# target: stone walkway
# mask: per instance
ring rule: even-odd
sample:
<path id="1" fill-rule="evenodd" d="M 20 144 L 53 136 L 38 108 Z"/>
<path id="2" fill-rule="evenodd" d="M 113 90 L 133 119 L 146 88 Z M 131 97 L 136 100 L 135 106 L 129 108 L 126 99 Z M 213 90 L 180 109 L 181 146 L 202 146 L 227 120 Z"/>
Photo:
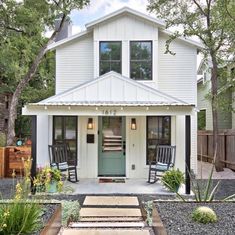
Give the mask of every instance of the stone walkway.
<path id="1" fill-rule="evenodd" d="M 150 232 L 143 219 L 138 199 L 136 196 L 86 196 L 82 207 L 80 211 L 80 221 L 78 222 L 70 223 L 69 228 L 65 229 L 60 233 L 63 235 L 83 235 L 87 234 L 92 235 L 150 235 Z"/>
<path id="2" fill-rule="evenodd" d="M 212 164 L 210 163 L 198 161 L 198 173 L 197 178 L 200 179 L 208 179 L 212 168 Z M 225 171 L 217 172 L 214 170 L 212 179 L 235 179 L 235 172 L 230 169 L 226 168 L 224 168 L 224 170 Z"/>

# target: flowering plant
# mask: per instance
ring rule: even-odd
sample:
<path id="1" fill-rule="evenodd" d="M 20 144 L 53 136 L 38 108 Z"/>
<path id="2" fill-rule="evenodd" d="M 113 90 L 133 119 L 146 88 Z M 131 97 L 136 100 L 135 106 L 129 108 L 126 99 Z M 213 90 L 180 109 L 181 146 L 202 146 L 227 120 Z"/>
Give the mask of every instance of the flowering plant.
<path id="1" fill-rule="evenodd" d="M 58 191 L 61 191 L 63 185 L 62 178 L 60 170 L 47 166 L 44 168 L 40 169 L 35 179 L 34 180 L 34 186 L 35 186 L 37 191 L 45 191 L 49 187 L 51 183 L 56 183 Z"/>

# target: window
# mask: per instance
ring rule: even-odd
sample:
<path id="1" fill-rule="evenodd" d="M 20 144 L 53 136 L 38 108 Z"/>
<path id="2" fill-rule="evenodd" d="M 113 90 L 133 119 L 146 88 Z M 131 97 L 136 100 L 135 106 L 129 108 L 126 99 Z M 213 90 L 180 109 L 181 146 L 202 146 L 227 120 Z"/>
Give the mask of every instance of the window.
<path id="1" fill-rule="evenodd" d="M 71 159 L 71 164 L 75 158 L 77 163 L 77 117 L 75 116 L 54 116 L 53 119 L 53 144 L 60 143 L 66 143 L 69 145 L 72 155 L 70 160 L 69 158 L 69 162 Z"/>
<path id="2" fill-rule="evenodd" d="M 148 117 L 147 118 L 147 155 L 146 164 L 148 164 L 150 160 L 151 161 L 156 161 L 155 157 L 156 147 L 158 145 L 170 145 L 171 143 L 171 117 L 169 116 L 150 116 Z"/>
<path id="3" fill-rule="evenodd" d="M 150 41 L 133 41 L 131 42 L 130 43 L 130 77 L 135 80 L 152 80 L 152 42 Z"/>
<path id="4" fill-rule="evenodd" d="M 121 42 L 100 42 L 100 75 L 104 74 L 111 71 L 114 71 L 118 73 L 121 73 Z"/>
<path id="5" fill-rule="evenodd" d="M 205 130 L 206 128 L 206 110 L 200 110 L 198 113 L 198 130 Z"/>

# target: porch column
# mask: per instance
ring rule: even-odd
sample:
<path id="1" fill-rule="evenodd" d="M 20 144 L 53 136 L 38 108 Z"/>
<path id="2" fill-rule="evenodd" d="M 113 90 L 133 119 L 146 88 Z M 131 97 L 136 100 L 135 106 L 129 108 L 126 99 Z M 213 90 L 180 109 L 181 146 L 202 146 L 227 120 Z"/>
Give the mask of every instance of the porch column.
<path id="1" fill-rule="evenodd" d="M 37 156 L 36 154 L 37 144 L 37 116 L 35 115 L 33 115 L 31 120 L 32 121 L 31 125 L 32 131 L 31 142 L 32 140 L 31 151 L 31 157 L 32 161 L 31 172 L 31 176 L 33 179 L 36 175 Z"/>
<path id="2" fill-rule="evenodd" d="M 191 189 L 190 180 L 190 176 L 191 168 L 190 164 L 191 152 L 191 119 L 190 115 L 186 115 L 185 118 L 185 177 L 185 186 L 186 184 L 185 192 L 186 194 L 190 194 Z"/>

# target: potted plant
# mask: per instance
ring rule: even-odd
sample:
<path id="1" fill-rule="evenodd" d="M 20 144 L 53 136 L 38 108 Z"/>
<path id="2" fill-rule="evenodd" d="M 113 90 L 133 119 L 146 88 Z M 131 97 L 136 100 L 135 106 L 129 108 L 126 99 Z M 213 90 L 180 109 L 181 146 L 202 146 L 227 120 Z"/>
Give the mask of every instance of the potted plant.
<path id="1" fill-rule="evenodd" d="M 58 191 L 60 192 L 62 189 L 63 184 L 62 179 L 61 172 L 57 169 L 46 166 L 45 168 L 40 169 L 35 179 L 34 180 L 34 186 L 36 187 L 36 191 L 39 192 L 43 192 L 45 191 L 50 193 L 54 193 Z"/>
<path id="2" fill-rule="evenodd" d="M 165 187 L 167 187 L 170 191 L 174 192 L 178 192 L 178 190 L 182 183 L 184 183 L 184 174 L 178 169 L 171 169 L 173 170 L 166 171 L 163 175 L 161 179 L 161 181 Z"/>

